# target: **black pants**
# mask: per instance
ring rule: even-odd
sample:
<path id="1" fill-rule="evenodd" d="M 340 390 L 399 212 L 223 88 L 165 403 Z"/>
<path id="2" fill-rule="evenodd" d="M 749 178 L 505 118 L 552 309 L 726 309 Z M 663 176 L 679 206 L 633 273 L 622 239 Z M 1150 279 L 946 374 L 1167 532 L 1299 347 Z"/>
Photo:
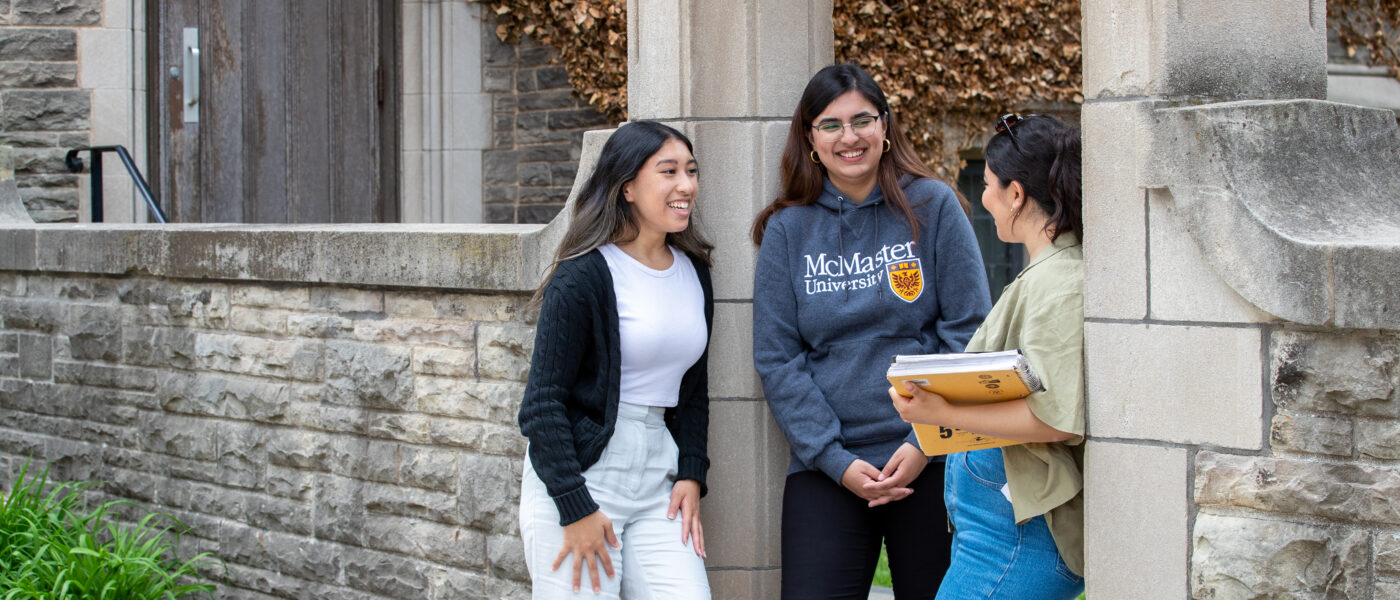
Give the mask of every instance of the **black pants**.
<path id="1" fill-rule="evenodd" d="M 905 499 L 870 509 L 865 501 L 818 471 L 797 472 L 786 478 L 782 519 L 782 599 L 787 600 L 867 600 L 882 541 L 886 545 L 895 596 L 899 600 L 933 600 L 950 561 L 951 541 L 943 499 L 943 462 L 931 462 L 911 486 L 915 493 Z"/>

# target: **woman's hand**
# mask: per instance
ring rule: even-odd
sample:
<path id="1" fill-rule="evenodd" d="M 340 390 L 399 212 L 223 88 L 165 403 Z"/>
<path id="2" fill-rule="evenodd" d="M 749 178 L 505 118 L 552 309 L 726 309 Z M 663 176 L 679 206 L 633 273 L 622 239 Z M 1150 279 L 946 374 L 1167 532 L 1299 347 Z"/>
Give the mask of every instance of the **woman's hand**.
<path id="1" fill-rule="evenodd" d="M 690 479 L 683 479 L 676 482 L 673 486 L 667 517 L 674 520 L 679 512 L 682 518 L 683 527 L 681 541 L 683 545 L 689 540 L 693 542 L 693 549 L 700 557 L 706 557 L 703 533 L 703 529 L 701 525 L 699 505 L 700 493 L 700 486 L 697 481 Z"/>
<path id="2" fill-rule="evenodd" d="M 853 461 L 842 476 L 841 484 L 850 491 L 868 502 L 868 506 L 872 507 L 903 499 L 914 492 L 911 488 L 900 486 L 886 486 L 875 488 L 869 487 L 885 478 L 883 473 L 864 460 L 858 459 Z"/>
<path id="3" fill-rule="evenodd" d="M 574 554 L 572 581 L 574 591 L 579 592 L 582 564 L 587 562 L 593 590 L 596 594 L 601 591 L 601 583 L 598 573 L 597 566 L 600 561 L 608 578 L 614 578 L 614 570 L 607 547 L 619 548 L 620 544 L 613 531 L 611 520 L 599 510 L 579 520 L 564 526 L 564 543 L 550 570 L 557 570 L 569 554 Z"/>
<path id="4" fill-rule="evenodd" d="M 909 486 L 921 473 L 928 463 L 928 459 L 922 451 L 913 444 L 906 442 L 895 451 L 875 481 L 863 484 L 867 490 L 885 494 L 869 503 L 870 508 L 904 498 L 913 493 Z M 910 491 L 897 497 L 892 496 L 889 491 L 906 489 Z"/>
<path id="5" fill-rule="evenodd" d="M 941 416 L 950 406 L 946 399 L 939 394 L 922 389 L 911 382 L 907 381 L 901 383 L 903 392 L 892 385 L 889 389 L 889 394 L 895 408 L 905 422 L 940 425 L 948 424 Z"/>

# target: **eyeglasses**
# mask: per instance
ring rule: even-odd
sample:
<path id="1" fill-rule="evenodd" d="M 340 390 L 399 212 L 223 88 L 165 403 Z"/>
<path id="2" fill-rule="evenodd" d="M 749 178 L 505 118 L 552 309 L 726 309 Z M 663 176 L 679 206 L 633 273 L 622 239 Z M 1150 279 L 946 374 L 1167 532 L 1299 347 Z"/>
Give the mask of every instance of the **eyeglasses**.
<path id="1" fill-rule="evenodd" d="M 1013 113 L 1010 113 L 1000 116 L 995 127 L 995 134 L 999 134 L 1005 132 L 1011 140 L 1018 153 L 1022 151 L 1018 141 L 1013 131 L 1014 126 L 1026 120 L 1039 116 L 1038 114 L 1030 114 L 1023 116 Z"/>
<path id="2" fill-rule="evenodd" d="M 879 116 L 865 115 L 857 117 L 848 123 L 843 123 L 835 119 L 824 120 L 812 126 L 822 138 L 828 141 L 834 141 L 840 139 L 844 134 L 844 129 L 848 126 L 857 137 L 864 138 L 873 135 L 878 129 L 875 125 L 883 115 Z"/>

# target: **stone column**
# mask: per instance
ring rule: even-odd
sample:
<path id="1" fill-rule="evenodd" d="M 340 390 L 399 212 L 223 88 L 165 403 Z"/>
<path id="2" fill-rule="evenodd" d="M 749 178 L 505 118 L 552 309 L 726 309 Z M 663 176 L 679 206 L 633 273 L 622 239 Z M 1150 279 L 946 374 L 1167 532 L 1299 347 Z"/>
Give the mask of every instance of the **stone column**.
<path id="1" fill-rule="evenodd" d="M 1206 261 L 1207 252 L 1184 223 L 1170 190 L 1149 183 L 1160 179 L 1163 157 L 1153 149 L 1161 109 L 1240 100 L 1324 98 L 1326 94 L 1325 8 L 1322 0 L 1252 0 L 1224 3 L 1207 0 L 1084 0 L 1084 141 L 1086 365 L 1089 438 L 1085 470 L 1087 594 L 1090 598 L 1180 599 L 1192 597 L 1191 556 L 1198 513 L 1193 489 L 1202 448 L 1244 454 L 1261 452 L 1268 442 L 1271 407 L 1266 356 L 1274 317 L 1244 298 Z M 1226 186 L 1204 174 L 1177 173 L 1187 181 L 1196 176 L 1201 186 Z"/>
<path id="2" fill-rule="evenodd" d="M 714 276 L 717 307 L 710 362 L 711 423 L 710 428 L 711 492 L 703 503 L 711 582 L 716 598 L 777 598 L 781 493 L 787 462 L 787 445 L 768 412 L 751 359 L 752 276 L 756 250 L 748 235 L 754 214 L 776 196 L 778 165 L 792 111 L 810 75 L 833 61 L 832 1 L 826 0 L 628 0 L 629 118 L 663 120 L 687 133 L 693 140 L 701 170 L 698 214 L 706 234 L 716 244 Z"/>

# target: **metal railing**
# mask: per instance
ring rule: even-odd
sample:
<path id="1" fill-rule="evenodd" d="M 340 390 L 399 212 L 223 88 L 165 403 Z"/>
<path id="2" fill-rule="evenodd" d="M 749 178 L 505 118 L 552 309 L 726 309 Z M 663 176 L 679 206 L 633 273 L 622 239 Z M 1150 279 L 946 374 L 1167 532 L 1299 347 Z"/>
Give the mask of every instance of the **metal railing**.
<path id="1" fill-rule="evenodd" d="M 153 217 L 160 223 L 168 223 L 167 219 L 152 194 L 146 181 L 135 164 L 127 150 L 121 145 L 74 148 L 68 151 L 65 158 L 66 168 L 72 173 L 80 173 L 83 169 L 83 160 L 77 153 L 85 151 L 89 152 L 91 165 L 90 169 L 91 193 L 91 222 L 98 223 L 103 221 L 103 179 L 102 154 L 106 152 L 116 152 L 146 203 Z"/>

